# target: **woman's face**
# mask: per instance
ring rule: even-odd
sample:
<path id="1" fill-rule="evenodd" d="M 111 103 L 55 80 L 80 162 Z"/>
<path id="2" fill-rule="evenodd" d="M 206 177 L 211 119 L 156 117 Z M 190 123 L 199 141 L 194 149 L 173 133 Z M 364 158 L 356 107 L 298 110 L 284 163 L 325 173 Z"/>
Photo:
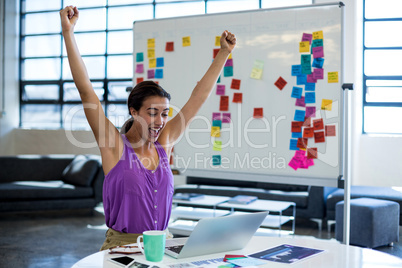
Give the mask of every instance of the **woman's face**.
<path id="1" fill-rule="evenodd" d="M 166 124 L 168 120 L 169 105 L 169 101 L 167 98 L 158 96 L 153 96 L 145 99 L 142 106 L 138 112 L 132 108 L 130 108 L 131 113 L 134 118 L 134 121 L 141 134 L 143 140 L 146 140 L 151 142 L 155 142 L 158 138 L 161 132 Z"/>

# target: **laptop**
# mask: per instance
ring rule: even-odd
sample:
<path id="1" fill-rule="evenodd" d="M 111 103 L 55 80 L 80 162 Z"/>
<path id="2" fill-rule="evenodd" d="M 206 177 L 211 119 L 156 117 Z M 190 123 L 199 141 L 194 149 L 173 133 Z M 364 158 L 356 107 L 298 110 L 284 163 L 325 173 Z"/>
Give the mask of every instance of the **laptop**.
<path id="1" fill-rule="evenodd" d="M 182 238 L 166 240 L 166 246 L 165 253 L 168 255 L 178 259 L 221 252 L 241 249 L 245 247 L 262 223 L 268 214 L 268 212 L 258 212 L 256 213 L 250 213 L 201 219 L 197 224 L 188 238 Z"/>

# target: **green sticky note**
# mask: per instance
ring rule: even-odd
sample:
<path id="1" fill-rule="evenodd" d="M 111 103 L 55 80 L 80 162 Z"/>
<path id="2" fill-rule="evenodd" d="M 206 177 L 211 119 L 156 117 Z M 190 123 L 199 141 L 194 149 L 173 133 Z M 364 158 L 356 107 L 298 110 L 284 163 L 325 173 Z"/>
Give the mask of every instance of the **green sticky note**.
<path id="1" fill-rule="evenodd" d="M 141 52 L 137 53 L 136 54 L 136 61 L 139 62 L 143 62 L 144 58 L 144 54 Z"/>
<path id="2" fill-rule="evenodd" d="M 213 148 L 214 151 L 222 151 L 222 141 L 214 141 Z"/>
<path id="3" fill-rule="evenodd" d="M 221 79 L 221 77 L 220 75 L 217 81 L 217 83 L 220 83 Z"/>
<path id="4" fill-rule="evenodd" d="M 222 121 L 220 120 L 213 120 L 212 125 L 213 127 L 217 127 L 222 128 Z"/>
<path id="5" fill-rule="evenodd" d="M 233 76 L 233 66 L 225 66 L 224 69 L 224 77 L 229 77 Z"/>
<path id="6" fill-rule="evenodd" d="M 214 166 L 221 165 L 221 155 L 213 155 L 212 157 L 212 161 Z"/>

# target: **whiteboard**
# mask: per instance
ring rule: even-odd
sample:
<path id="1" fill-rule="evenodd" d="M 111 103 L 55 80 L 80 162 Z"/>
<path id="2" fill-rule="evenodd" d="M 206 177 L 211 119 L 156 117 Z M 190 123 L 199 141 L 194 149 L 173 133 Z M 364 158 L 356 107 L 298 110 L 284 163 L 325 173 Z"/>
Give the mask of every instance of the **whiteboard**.
<path id="1" fill-rule="evenodd" d="M 226 179 L 274 182 L 283 183 L 336 186 L 338 178 L 342 173 L 343 116 L 342 67 L 342 9 L 338 3 L 274 9 L 262 9 L 250 11 L 142 21 L 134 22 L 134 83 L 139 78 L 156 81 L 173 96 L 170 103 L 174 116 L 186 102 L 196 84 L 202 77 L 213 59 L 213 50 L 220 47 L 215 46 L 215 38 L 226 29 L 237 35 L 237 46 L 232 54 L 233 76 L 226 76 L 222 73 L 217 85 L 225 85 L 225 95 L 229 97 L 230 123 L 222 123 L 219 137 L 211 137 L 212 112 L 220 113 L 220 97 L 215 88 L 197 116 L 175 146 L 173 157 L 174 167 L 182 171 L 184 175 Z M 315 83 L 315 103 L 305 104 L 316 107 L 316 113 L 312 120 L 323 119 L 324 125 L 335 125 L 336 136 L 325 136 L 325 142 L 315 142 L 314 138 L 308 138 L 308 148 L 317 148 L 317 159 L 313 159 L 314 165 L 295 169 L 288 165 L 297 151 L 289 149 L 292 137 L 291 127 L 296 110 L 307 110 L 303 107 L 296 106 L 296 98 L 292 97 L 293 87 L 302 87 L 305 96 L 305 85 L 297 85 L 297 77 L 292 75 L 292 65 L 300 64 L 302 55 L 310 55 L 311 51 L 307 53 L 298 52 L 303 33 L 311 34 L 318 31 L 323 31 L 324 65 L 324 77 Z M 148 71 L 156 68 L 149 65 L 148 50 L 148 39 L 155 39 L 155 58 L 163 58 L 163 66 L 156 69 L 162 69 L 163 79 L 148 78 Z M 258 62 L 262 63 L 262 75 L 256 79 L 251 77 L 253 69 Z M 322 99 L 332 100 L 332 110 L 321 110 Z M 328 72 L 338 72 L 338 82 L 328 83 Z M 281 91 L 275 84 L 280 76 L 288 83 Z M 242 93 L 243 97 L 242 103 L 232 103 L 234 93 Z M 253 118 L 254 108 L 263 108 L 263 118 Z M 241 80 L 240 89 L 231 89 L 232 79 Z M 174 51 L 166 51 L 166 42 L 174 42 Z M 183 46 L 183 37 L 190 37 L 191 46 Z M 138 61 L 137 53 L 143 53 L 144 61 Z M 213 161 L 220 154 L 220 164 Z M 138 64 L 144 67 L 143 73 L 138 70 Z M 214 146 L 216 141 L 221 142 L 221 146 Z"/>

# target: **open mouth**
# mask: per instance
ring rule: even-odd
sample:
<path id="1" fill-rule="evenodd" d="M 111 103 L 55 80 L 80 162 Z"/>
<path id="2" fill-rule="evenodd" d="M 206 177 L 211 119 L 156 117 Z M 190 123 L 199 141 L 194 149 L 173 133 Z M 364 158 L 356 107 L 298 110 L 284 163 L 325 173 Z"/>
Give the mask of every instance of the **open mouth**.
<path id="1" fill-rule="evenodd" d="M 150 137 L 155 138 L 157 138 L 161 129 L 162 128 L 149 128 L 149 131 Z"/>

